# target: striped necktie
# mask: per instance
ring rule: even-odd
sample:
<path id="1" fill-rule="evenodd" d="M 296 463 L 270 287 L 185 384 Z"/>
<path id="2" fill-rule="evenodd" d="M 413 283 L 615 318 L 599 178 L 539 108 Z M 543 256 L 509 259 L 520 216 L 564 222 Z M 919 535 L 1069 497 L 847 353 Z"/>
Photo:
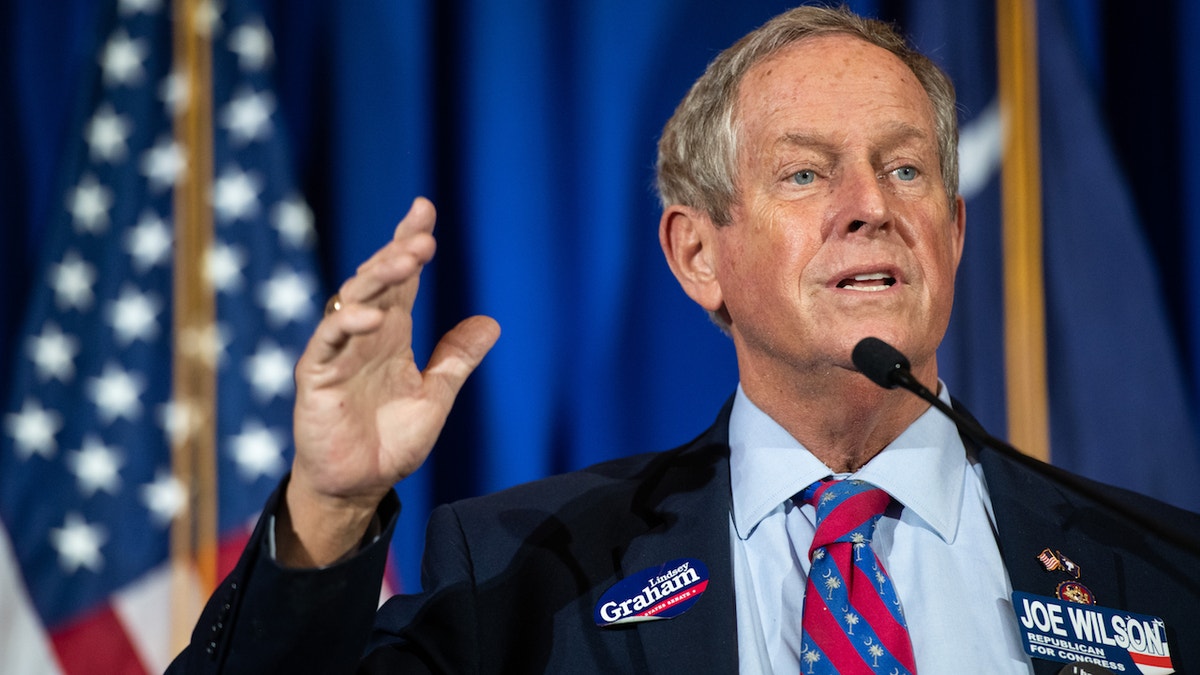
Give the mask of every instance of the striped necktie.
<path id="1" fill-rule="evenodd" d="M 803 604 L 801 668 L 802 673 L 841 675 L 863 674 L 916 675 L 915 662 L 905 621 L 893 585 L 882 564 L 870 546 L 876 523 L 892 499 L 886 492 L 862 481 L 825 479 L 810 485 L 796 499 L 816 507 L 816 530 L 809 554 L 812 561 Z"/>

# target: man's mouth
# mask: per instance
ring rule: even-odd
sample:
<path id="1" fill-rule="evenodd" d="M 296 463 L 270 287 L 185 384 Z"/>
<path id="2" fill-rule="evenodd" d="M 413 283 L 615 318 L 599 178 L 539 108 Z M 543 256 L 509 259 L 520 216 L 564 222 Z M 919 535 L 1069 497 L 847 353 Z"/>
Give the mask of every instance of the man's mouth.
<path id="1" fill-rule="evenodd" d="M 867 274 L 859 274 L 843 279 L 837 284 L 837 288 L 865 292 L 877 292 L 886 290 L 896 283 L 896 279 L 890 275 L 880 272 Z"/>

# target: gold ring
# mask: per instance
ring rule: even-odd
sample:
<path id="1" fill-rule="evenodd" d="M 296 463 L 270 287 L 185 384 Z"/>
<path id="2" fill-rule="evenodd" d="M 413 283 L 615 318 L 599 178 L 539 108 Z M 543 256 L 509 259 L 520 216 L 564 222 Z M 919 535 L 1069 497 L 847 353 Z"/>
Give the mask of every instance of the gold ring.
<path id="1" fill-rule="evenodd" d="M 334 295 L 330 297 L 325 306 L 324 311 L 324 316 L 328 316 L 333 313 L 339 311 L 343 306 L 340 295 L 335 293 Z"/>

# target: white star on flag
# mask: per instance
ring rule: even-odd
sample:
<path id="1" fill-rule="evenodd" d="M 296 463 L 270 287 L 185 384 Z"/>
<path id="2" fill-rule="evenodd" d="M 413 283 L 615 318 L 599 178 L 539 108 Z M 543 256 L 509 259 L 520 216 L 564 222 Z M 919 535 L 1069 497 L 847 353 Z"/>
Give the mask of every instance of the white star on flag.
<path id="1" fill-rule="evenodd" d="M 140 397 L 146 386 L 143 378 L 138 374 L 127 371 L 115 362 L 108 362 L 100 376 L 89 380 L 86 388 L 90 399 L 97 409 L 97 415 L 103 423 L 110 424 L 119 418 L 135 422 L 142 412 Z"/>
<path id="2" fill-rule="evenodd" d="M 257 174 L 243 171 L 236 167 L 230 167 L 219 176 L 213 185 L 213 205 L 217 213 L 218 221 L 223 224 L 256 216 L 259 208 L 258 198 L 262 188 L 262 180 Z"/>
<path id="3" fill-rule="evenodd" d="M 220 4 L 214 0 L 204 0 L 196 7 L 194 16 L 196 29 L 198 33 L 204 36 L 209 37 L 217 34 L 222 29 L 221 18 L 222 8 Z"/>
<path id="4" fill-rule="evenodd" d="M 88 434 L 84 439 L 81 448 L 68 454 L 66 461 L 68 466 L 76 476 L 81 493 L 90 497 L 100 490 L 115 496 L 120 488 L 121 482 L 119 470 L 122 462 L 119 454 L 112 448 L 105 446 L 96 434 Z"/>
<path id="5" fill-rule="evenodd" d="M 186 74 L 179 72 L 172 72 L 161 82 L 159 90 L 159 97 L 166 106 L 169 113 L 173 116 L 180 114 L 187 107 L 190 93 Z"/>
<path id="6" fill-rule="evenodd" d="M 158 414 L 158 420 L 169 442 L 182 442 L 192 435 L 199 428 L 200 422 L 199 415 L 196 410 L 194 404 L 172 400 L 159 407 Z"/>
<path id="7" fill-rule="evenodd" d="M 143 175 L 148 179 L 151 189 L 157 192 L 162 191 L 175 186 L 187 168 L 187 161 L 182 148 L 172 137 L 164 136 L 141 157 L 140 167 Z"/>
<path id="8" fill-rule="evenodd" d="M 53 528 L 50 532 L 50 541 L 59 554 L 59 561 L 64 571 L 70 574 L 76 572 L 82 567 L 94 572 L 100 572 L 104 562 L 100 549 L 109 537 L 102 526 L 88 524 L 80 513 L 71 512 L 66 515 L 62 528 Z"/>
<path id="9" fill-rule="evenodd" d="M 105 45 L 101 59 L 105 83 L 109 85 L 127 85 L 131 86 L 139 84 L 145 76 L 143 63 L 149 52 L 144 40 L 131 38 L 123 28 L 114 32 Z"/>
<path id="10" fill-rule="evenodd" d="M 243 144 L 266 138 L 271 132 L 271 115 L 276 107 L 274 97 L 268 93 L 262 93 L 243 88 L 226 106 L 221 112 L 220 117 L 221 124 L 230 131 L 231 138 L 235 144 Z"/>
<path id="11" fill-rule="evenodd" d="M 174 517 L 184 512 L 187 505 L 187 491 L 182 482 L 168 471 L 159 471 L 153 482 L 142 486 L 141 493 L 143 503 L 150 512 L 152 519 L 161 526 L 169 524 Z"/>
<path id="12" fill-rule="evenodd" d="M 47 321 L 40 335 L 31 335 L 27 344 L 28 350 L 40 380 L 47 381 L 52 379 L 65 384 L 73 378 L 75 370 L 74 359 L 80 350 L 79 339 L 62 332 L 58 325 Z"/>
<path id="13" fill-rule="evenodd" d="M 68 200 L 68 208 L 72 215 L 77 229 L 80 233 L 87 232 L 95 234 L 102 233 L 107 227 L 109 223 L 109 216 L 108 211 L 112 206 L 114 202 L 112 191 L 103 185 L 92 175 L 88 174 L 84 176 L 80 182 L 75 188 Z"/>
<path id="14" fill-rule="evenodd" d="M 63 310 L 75 309 L 85 311 L 90 308 L 94 300 L 93 285 L 96 280 L 96 272 L 94 267 L 85 261 L 74 251 L 68 251 L 61 262 L 51 266 L 48 281 L 55 294 L 57 306 Z"/>
<path id="15" fill-rule="evenodd" d="M 271 63 L 273 56 L 273 44 L 270 34 L 260 20 L 239 26 L 231 33 L 229 39 L 230 50 L 237 54 L 240 68 L 249 71 L 256 71 L 261 70 Z"/>
<path id="16" fill-rule="evenodd" d="M 36 400 L 26 399 L 19 412 L 6 414 L 5 425 L 8 435 L 13 438 L 19 458 L 26 461 L 35 454 L 50 460 L 55 456 L 57 449 L 56 435 L 63 426 L 63 418 L 57 411 L 44 409 Z"/>
<path id="17" fill-rule="evenodd" d="M 125 235 L 125 250 L 130 256 L 135 270 L 139 273 L 144 273 L 150 269 L 166 263 L 172 250 L 172 234 L 166 223 L 153 211 L 148 210 L 143 212 L 138 222 Z"/>
<path id="18" fill-rule="evenodd" d="M 123 160 L 127 153 L 127 140 L 132 131 L 132 123 L 128 117 L 116 113 L 111 104 L 106 103 L 100 107 L 89 121 L 85 130 L 85 138 L 91 156 L 94 160 L 114 163 Z"/>
<path id="19" fill-rule="evenodd" d="M 113 329 L 117 343 L 122 346 L 127 346 L 137 340 L 149 342 L 155 339 L 159 332 L 157 316 L 162 307 L 162 303 L 154 292 L 141 292 L 137 286 L 126 284 L 122 289 L 119 297 L 110 303 L 107 314 L 107 318 Z"/>
<path id="20" fill-rule="evenodd" d="M 314 217 L 312 211 L 304 200 L 300 196 L 293 195 L 278 203 L 272 210 L 271 219 L 273 225 L 280 235 L 282 241 L 295 248 L 309 247 L 315 239 Z"/>
<path id="21" fill-rule="evenodd" d="M 301 275 L 290 269 L 284 268 L 277 268 L 271 278 L 261 284 L 258 290 L 258 301 L 266 311 L 269 322 L 274 325 L 281 325 L 306 318 L 313 313 L 313 302 L 312 297 L 315 291 L 315 284 L 309 277 Z"/>
<path id="22" fill-rule="evenodd" d="M 216 366 L 220 361 L 224 350 L 228 342 L 224 335 L 226 331 L 214 324 L 208 324 L 201 327 L 185 328 L 180 336 L 179 342 L 181 354 L 196 357 L 210 366 Z"/>
<path id="23" fill-rule="evenodd" d="M 219 292 L 232 292 L 240 289 L 242 285 L 242 270 L 246 263 L 247 259 L 245 252 L 238 247 L 222 243 L 216 243 L 211 247 L 206 256 L 205 265 L 206 280 Z"/>
<path id="24" fill-rule="evenodd" d="M 291 394 L 294 386 L 293 374 L 296 358 L 273 341 L 263 340 L 259 344 L 255 353 L 247 359 L 244 367 L 246 376 L 259 400 L 267 400 Z"/>
<path id="25" fill-rule="evenodd" d="M 129 16 L 139 14 L 153 14 L 158 12 L 161 8 L 161 0 L 119 0 L 118 7 L 119 11 L 122 16 Z"/>
<path id="26" fill-rule="evenodd" d="M 245 479 L 252 480 L 262 477 L 279 478 L 286 468 L 282 457 L 285 441 L 281 432 L 265 428 L 259 421 L 251 420 L 246 422 L 241 433 L 231 438 L 233 457 Z"/>

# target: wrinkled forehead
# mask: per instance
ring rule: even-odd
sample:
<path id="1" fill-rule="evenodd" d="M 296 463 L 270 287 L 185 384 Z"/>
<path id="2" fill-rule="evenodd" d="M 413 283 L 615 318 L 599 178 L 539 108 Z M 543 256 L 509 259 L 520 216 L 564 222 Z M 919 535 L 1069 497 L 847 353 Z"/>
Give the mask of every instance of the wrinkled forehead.
<path id="1" fill-rule="evenodd" d="M 844 33 L 830 33 L 801 38 L 765 55 L 749 66 L 738 84 L 733 109 L 735 119 L 749 104 L 767 99 L 792 98 L 825 90 L 832 92 L 853 90 L 856 86 L 872 90 L 903 90 L 922 99 L 932 112 L 932 103 L 913 70 L 896 54 L 856 36 Z M 804 104 L 802 98 L 785 102 Z"/>
<path id="2" fill-rule="evenodd" d="M 747 70 L 739 85 L 730 119 L 740 147 L 752 140 L 745 135 L 751 131 L 759 144 L 791 139 L 805 126 L 822 127 L 833 136 L 841 128 L 848 129 L 871 113 L 875 119 L 873 126 L 884 132 L 917 137 L 936 144 L 936 128 L 933 104 L 913 71 L 895 54 L 855 36 L 837 33 L 807 37 L 789 44 L 761 59 Z"/>

